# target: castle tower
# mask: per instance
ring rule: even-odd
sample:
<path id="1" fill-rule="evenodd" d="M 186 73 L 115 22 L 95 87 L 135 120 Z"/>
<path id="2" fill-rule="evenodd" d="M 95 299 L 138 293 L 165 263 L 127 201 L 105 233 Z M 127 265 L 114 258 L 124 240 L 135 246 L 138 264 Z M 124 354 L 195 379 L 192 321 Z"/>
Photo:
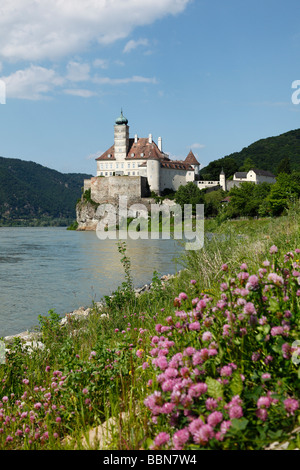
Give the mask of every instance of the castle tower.
<path id="1" fill-rule="evenodd" d="M 154 193 L 160 194 L 160 161 L 156 159 L 149 159 L 147 163 L 147 177 L 150 188 L 150 190 L 156 192 Z"/>
<path id="2" fill-rule="evenodd" d="M 222 191 L 226 191 L 226 179 L 225 174 L 223 168 L 222 169 L 222 170 L 220 174 L 219 181 L 219 183 L 221 187 L 224 190 Z"/>
<path id="3" fill-rule="evenodd" d="M 129 131 L 128 120 L 123 115 L 122 109 L 121 114 L 119 118 L 116 119 L 114 129 L 114 153 L 116 161 L 124 161 L 127 155 L 129 144 Z"/>

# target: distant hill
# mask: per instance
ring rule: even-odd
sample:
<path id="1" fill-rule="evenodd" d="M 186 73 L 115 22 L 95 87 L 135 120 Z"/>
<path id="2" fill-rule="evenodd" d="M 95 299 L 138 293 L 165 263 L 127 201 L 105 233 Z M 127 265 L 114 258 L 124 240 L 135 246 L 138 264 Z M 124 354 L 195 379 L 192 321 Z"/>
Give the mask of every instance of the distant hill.
<path id="1" fill-rule="evenodd" d="M 83 184 L 83 179 L 92 177 L 91 175 L 70 173 L 71 174 L 64 174 L 33 162 L 16 159 L 0 157 L 0 225 L 19 225 L 34 224 L 33 220 L 38 219 L 41 225 L 55 225 L 68 224 L 76 219 L 75 209 L 77 200 L 81 197 Z"/>
<path id="2" fill-rule="evenodd" d="M 289 159 L 290 169 L 300 171 L 300 129 L 296 129 L 278 136 L 262 139 L 241 150 L 240 152 L 235 152 L 229 155 L 211 162 L 199 172 L 202 178 L 206 180 L 210 179 L 215 180 L 219 179 L 220 172 L 223 168 L 227 178 L 231 176 L 237 171 L 248 171 L 250 167 L 270 171 L 276 175 L 278 167 L 284 159 Z"/>

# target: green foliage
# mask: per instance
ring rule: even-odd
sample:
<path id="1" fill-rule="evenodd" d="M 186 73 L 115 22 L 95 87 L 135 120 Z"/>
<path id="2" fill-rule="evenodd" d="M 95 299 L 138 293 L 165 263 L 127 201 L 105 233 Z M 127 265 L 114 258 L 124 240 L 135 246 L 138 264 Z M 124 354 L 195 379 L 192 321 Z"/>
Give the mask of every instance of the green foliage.
<path id="1" fill-rule="evenodd" d="M 271 172 L 276 175 L 284 169 L 286 173 L 288 169 L 300 171 L 300 129 L 296 129 L 280 135 L 260 140 L 243 149 L 239 152 L 235 152 L 229 155 L 211 162 L 205 167 L 200 172 L 201 177 L 206 180 L 218 180 L 220 173 L 223 167 L 227 179 L 237 171 L 248 171 L 250 166 Z"/>
<path id="2" fill-rule="evenodd" d="M 183 186 L 181 185 L 178 189 L 174 197 L 176 204 L 179 204 L 184 210 L 184 205 L 187 204 L 192 204 L 193 208 L 193 212 L 194 211 L 197 204 L 201 204 L 204 203 L 204 196 L 205 190 L 200 190 L 193 182 L 189 182 L 187 185 Z"/>
<path id="3" fill-rule="evenodd" d="M 81 174 L 64 174 L 35 163 L 21 160 L 0 157 L 0 225 L 25 225 L 29 224 L 34 225 L 50 225 L 52 221 L 57 220 L 56 225 L 62 225 L 58 221 L 64 219 L 64 225 L 69 225 L 76 216 L 75 211 L 76 202 L 81 192 L 82 184 L 84 178 L 89 178 L 89 175 Z"/>
<path id="4" fill-rule="evenodd" d="M 133 282 L 131 272 L 131 263 L 129 259 L 126 254 L 126 243 L 121 241 L 118 245 L 118 251 L 122 256 L 121 261 L 124 270 L 125 280 L 111 296 L 104 296 L 107 306 L 113 310 L 121 310 L 134 302 L 135 296 Z"/>

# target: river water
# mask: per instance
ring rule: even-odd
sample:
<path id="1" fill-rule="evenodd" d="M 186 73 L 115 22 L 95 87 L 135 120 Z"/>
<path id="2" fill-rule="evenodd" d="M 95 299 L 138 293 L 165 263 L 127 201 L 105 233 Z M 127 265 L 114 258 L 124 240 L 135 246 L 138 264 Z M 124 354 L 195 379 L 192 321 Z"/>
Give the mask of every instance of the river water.
<path id="1" fill-rule="evenodd" d="M 94 232 L 84 232 L 68 231 L 64 228 L 16 227 L 11 228 L 0 227 L 0 337 L 17 334 L 38 325 L 38 314 L 45 315 L 51 309 L 62 315 L 83 306 L 90 306 L 93 300 L 98 302 L 105 295 L 111 294 L 124 280 L 124 273 L 116 240 L 99 240 Z M 131 272 L 135 286 L 140 286 L 151 281 L 154 270 L 161 274 L 173 273 L 181 267 L 175 259 L 183 249 L 175 240 L 133 240 L 126 240 L 127 254 L 131 262 Z"/>

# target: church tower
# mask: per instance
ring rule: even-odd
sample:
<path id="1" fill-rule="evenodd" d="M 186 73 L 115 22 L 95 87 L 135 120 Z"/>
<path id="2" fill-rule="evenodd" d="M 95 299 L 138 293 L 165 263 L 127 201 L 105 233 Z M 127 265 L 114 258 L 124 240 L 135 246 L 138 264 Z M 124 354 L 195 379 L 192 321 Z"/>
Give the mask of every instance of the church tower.
<path id="1" fill-rule="evenodd" d="M 120 161 L 124 162 L 127 155 L 129 144 L 129 131 L 128 120 L 123 115 L 122 109 L 121 114 L 119 118 L 116 119 L 114 129 L 114 153 L 116 161 Z"/>

